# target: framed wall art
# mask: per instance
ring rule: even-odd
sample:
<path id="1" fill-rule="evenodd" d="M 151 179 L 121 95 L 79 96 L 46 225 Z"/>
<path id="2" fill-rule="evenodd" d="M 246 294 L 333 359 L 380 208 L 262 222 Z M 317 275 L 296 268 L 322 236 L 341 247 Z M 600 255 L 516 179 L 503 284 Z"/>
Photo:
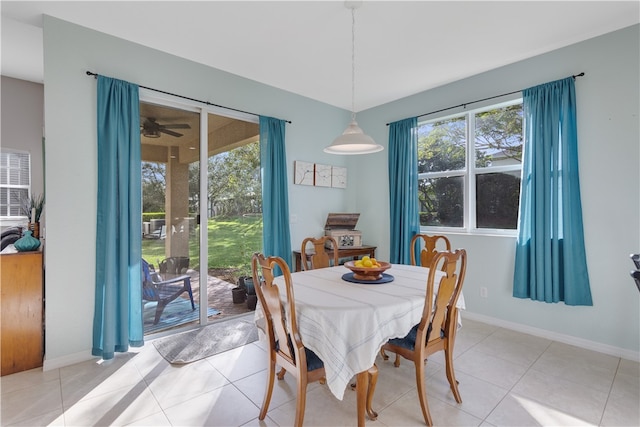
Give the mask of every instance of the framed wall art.
<path id="1" fill-rule="evenodd" d="M 332 166 L 331 173 L 331 186 L 334 188 L 346 188 L 347 184 L 347 168 L 343 167 Z"/>
<path id="2" fill-rule="evenodd" d="M 309 162 L 299 161 L 295 160 L 294 163 L 294 184 L 305 185 L 314 185 L 314 164 Z"/>
<path id="3" fill-rule="evenodd" d="M 315 186 L 326 187 L 331 187 L 332 177 L 332 166 L 329 165 L 315 164 Z"/>

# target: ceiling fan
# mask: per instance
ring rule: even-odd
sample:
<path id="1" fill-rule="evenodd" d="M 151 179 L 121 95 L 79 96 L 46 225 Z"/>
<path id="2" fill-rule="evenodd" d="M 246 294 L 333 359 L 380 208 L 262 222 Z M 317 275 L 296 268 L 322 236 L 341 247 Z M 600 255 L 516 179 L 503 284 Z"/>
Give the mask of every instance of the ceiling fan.
<path id="1" fill-rule="evenodd" d="M 185 123 L 171 124 L 163 124 L 157 123 L 155 118 L 149 117 L 141 124 L 141 134 L 146 137 L 153 138 L 158 138 L 161 136 L 160 133 L 164 133 L 176 137 L 180 137 L 184 135 L 182 134 L 168 129 L 191 129 L 190 125 Z"/>

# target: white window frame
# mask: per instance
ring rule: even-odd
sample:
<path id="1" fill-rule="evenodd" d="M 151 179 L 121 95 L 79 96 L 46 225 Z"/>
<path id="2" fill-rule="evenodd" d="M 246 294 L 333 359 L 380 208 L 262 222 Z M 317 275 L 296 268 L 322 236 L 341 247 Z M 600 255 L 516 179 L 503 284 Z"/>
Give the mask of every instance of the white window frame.
<path id="1" fill-rule="evenodd" d="M 32 182 L 31 171 L 31 152 L 11 149 L 1 149 L 0 154 L 1 156 L 15 154 L 22 155 L 26 155 L 28 166 L 27 165 L 28 184 L 14 184 L 10 183 L 10 169 L 2 167 L 0 173 L 6 176 L 6 184 L 0 184 L 0 189 L 4 190 L 9 188 L 26 189 L 27 191 L 27 197 L 31 198 L 31 186 Z M 8 209 L 8 215 L 4 215 L 0 216 L 4 225 L 16 225 L 28 219 L 28 217 L 21 212 L 19 215 L 11 215 Z"/>
<path id="2" fill-rule="evenodd" d="M 466 139 L 465 168 L 460 170 L 436 172 L 418 173 L 418 179 L 433 178 L 440 178 L 463 177 L 463 200 L 464 204 L 463 215 L 463 225 L 459 227 L 435 226 L 420 226 L 420 231 L 429 234 L 439 233 L 517 236 L 517 229 L 478 228 L 476 222 L 476 188 L 475 184 L 477 175 L 519 171 L 522 179 L 522 163 L 519 164 L 478 168 L 475 165 L 475 118 L 476 114 L 496 109 L 524 103 L 521 96 L 516 98 L 493 104 L 484 105 L 474 109 L 466 110 L 422 120 L 418 117 L 418 126 L 424 124 L 456 118 L 465 117 L 466 123 L 466 130 L 465 135 Z M 524 134 L 523 136 L 523 150 L 524 148 Z M 523 121 L 523 133 L 524 131 L 524 119 Z"/>

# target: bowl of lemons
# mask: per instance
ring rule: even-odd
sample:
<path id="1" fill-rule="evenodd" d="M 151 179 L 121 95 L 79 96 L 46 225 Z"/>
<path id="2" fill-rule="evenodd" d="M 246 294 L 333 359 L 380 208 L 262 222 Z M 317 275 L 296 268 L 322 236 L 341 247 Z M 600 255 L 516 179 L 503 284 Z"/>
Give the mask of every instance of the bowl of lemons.
<path id="1" fill-rule="evenodd" d="M 344 266 L 353 272 L 353 278 L 359 280 L 375 281 L 381 279 L 383 272 L 390 268 L 391 264 L 387 262 L 378 261 L 374 258 L 368 256 L 364 256 L 359 260 L 346 262 Z"/>

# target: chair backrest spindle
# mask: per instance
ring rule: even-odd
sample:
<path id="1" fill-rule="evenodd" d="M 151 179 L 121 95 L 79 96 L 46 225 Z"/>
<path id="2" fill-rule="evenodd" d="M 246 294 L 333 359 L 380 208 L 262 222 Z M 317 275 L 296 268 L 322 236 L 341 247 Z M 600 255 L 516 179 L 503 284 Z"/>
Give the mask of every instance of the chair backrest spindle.
<path id="1" fill-rule="evenodd" d="M 252 261 L 253 265 L 253 275 L 254 285 L 265 315 L 266 323 L 266 333 L 271 345 L 275 349 L 280 363 L 284 361 L 290 366 L 282 366 L 288 369 L 296 369 L 299 362 L 306 366 L 304 347 L 299 335 L 295 313 L 295 302 L 289 267 L 280 257 L 270 257 L 266 258 L 261 254 L 255 254 Z M 276 266 L 282 271 L 285 282 L 286 292 L 286 299 L 282 301 L 278 285 L 274 283 L 274 275 L 273 271 Z"/>
<path id="2" fill-rule="evenodd" d="M 338 251 L 338 246 L 336 240 L 330 236 L 323 236 L 319 238 L 308 237 L 304 239 L 301 246 L 301 250 L 302 270 L 324 268 L 332 266 L 331 259 L 325 250 L 326 242 L 330 242 L 333 252 L 333 266 L 337 266 L 339 264 Z M 311 266 L 309 267 L 306 254 L 307 247 L 310 242 L 314 248 L 314 253 L 309 256 Z"/>
<path id="3" fill-rule="evenodd" d="M 444 244 L 444 249 L 441 250 L 451 251 L 451 244 L 447 237 L 442 235 L 437 235 L 431 236 L 423 234 L 415 234 L 412 239 L 410 244 L 411 252 L 411 265 L 419 265 L 425 267 L 429 267 L 436 254 L 439 253 L 438 246 Z M 419 264 L 416 259 L 416 244 L 421 241 L 422 242 L 419 258 Z"/>

